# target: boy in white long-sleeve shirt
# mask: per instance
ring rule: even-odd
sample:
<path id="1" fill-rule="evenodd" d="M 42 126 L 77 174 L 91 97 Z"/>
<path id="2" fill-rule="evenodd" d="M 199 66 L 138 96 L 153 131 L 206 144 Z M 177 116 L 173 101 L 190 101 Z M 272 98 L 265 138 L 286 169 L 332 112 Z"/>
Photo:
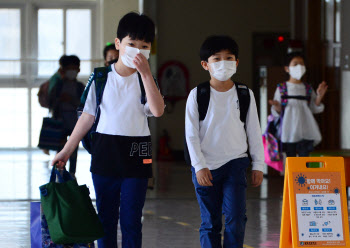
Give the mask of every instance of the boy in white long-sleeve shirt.
<path id="1" fill-rule="evenodd" d="M 192 178 L 200 208 L 202 221 L 200 229 L 200 238 L 201 246 L 205 248 L 212 247 L 221 247 L 222 214 L 225 214 L 225 226 L 223 246 L 229 248 L 243 247 L 246 219 L 246 189 L 247 185 L 246 170 L 251 163 L 247 153 L 251 155 L 253 168 L 252 175 L 252 186 L 259 186 L 263 180 L 264 154 L 260 128 L 254 95 L 245 85 L 233 82 L 231 78 L 236 71 L 238 64 L 238 46 L 234 40 L 227 36 L 211 36 L 205 40 L 200 49 L 201 66 L 210 73 L 211 81 L 201 84 L 192 90 L 187 100 L 186 113 L 186 141 L 192 167 Z M 207 104 L 203 104 L 207 99 Z"/>

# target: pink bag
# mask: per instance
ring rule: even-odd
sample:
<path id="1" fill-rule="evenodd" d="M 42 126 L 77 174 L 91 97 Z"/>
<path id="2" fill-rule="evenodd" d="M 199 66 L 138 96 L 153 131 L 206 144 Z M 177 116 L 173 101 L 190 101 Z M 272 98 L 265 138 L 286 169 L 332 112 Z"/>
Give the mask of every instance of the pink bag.
<path id="1" fill-rule="evenodd" d="M 279 150 L 278 143 L 277 139 L 271 134 L 267 132 L 264 132 L 266 133 L 262 135 L 263 141 L 264 150 L 265 158 L 265 163 L 269 166 L 280 172 L 283 171 L 283 159 L 282 155 Z"/>

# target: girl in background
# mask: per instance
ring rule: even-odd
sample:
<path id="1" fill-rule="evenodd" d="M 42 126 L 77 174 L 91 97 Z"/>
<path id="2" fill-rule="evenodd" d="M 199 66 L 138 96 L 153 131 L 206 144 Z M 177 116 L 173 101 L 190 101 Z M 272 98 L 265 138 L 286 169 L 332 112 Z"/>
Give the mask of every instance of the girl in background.
<path id="1" fill-rule="evenodd" d="M 319 128 L 313 114 L 321 113 L 324 109 L 324 105 L 322 102 L 328 87 L 324 81 L 320 84 L 315 92 L 309 84 L 302 81 L 301 80 L 306 71 L 304 56 L 300 53 L 294 52 L 287 55 L 285 70 L 289 75 L 289 81 L 279 84 L 275 92 L 273 100 L 269 100 L 269 104 L 272 105 L 271 111 L 273 115 L 281 120 L 280 129 L 280 139 L 282 143 L 282 148 L 288 157 L 295 157 L 297 154 L 301 157 L 307 157 L 316 145 L 319 144 L 322 138 Z"/>

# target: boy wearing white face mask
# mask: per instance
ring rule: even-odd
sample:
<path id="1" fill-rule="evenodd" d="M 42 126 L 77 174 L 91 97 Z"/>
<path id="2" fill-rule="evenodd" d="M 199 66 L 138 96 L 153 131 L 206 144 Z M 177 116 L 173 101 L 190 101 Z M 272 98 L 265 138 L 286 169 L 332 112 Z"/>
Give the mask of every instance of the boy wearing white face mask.
<path id="1" fill-rule="evenodd" d="M 275 92 L 274 99 L 268 102 L 272 105 L 271 112 L 276 117 L 280 117 L 281 121 L 280 128 L 280 132 L 283 152 L 286 152 L 287 157 L 295 157 L 297 154 L 301 157 L 308 157 L 314 146 L 318 144 L 322 139 L 321 134 L 313 114 L 321 113 L 324 109 L 322 102 L 328 87 L 324 81 L 319 85 L 316 93 L 309 84 L 305 83 L 301 80 L 306 71 L 304 56 L 298 52 L 294 52 L 287 55 L 285 70 L 289 75 L 289 81 L 279 84 Z"/>
<path id="2" fill-rule="evenodd" d="M 152 116 L 159 117 L 164 113 L 164 102 L 151 73 L 148 61 L 151 45 L 155 36 L 155 26 L 152 20 L 143 14 L 129 13 L 120 20 L 115 41 L 116 48 L 119 52 L 119 58 L 117 62 L 103 69 L 107 72 L 105 76 L 102 72 L 92 73 L 87 86 L 88 92 L 83 111 L 69 140 L 64 148 L 53 160 L 52 165 L 57 163 L 59 167 L 64 167 L 68 157 L 94 124 L 96 131 L 92 133 L 91 160 L 91 170 L 96 196 L 96 204 L 99 217 L 104 227 L 105 237 L 98 240 L 98 248 L 105 248 L 117 247 L 117 234 L 119 217 L 122 234 L 122 247 L 141 248 L 142 240 L 142 225 L 141 220 L 148 182 L 148 178 L 152 177 L 152 153 L 150 132 L 147 119 Z M 102 78 L 106 78 L 102 92 L 102 98 L 97 95 Z"/>
<path id="3" fill-rule="evenodd" d="M 252 186 L 256 187 L 260 185 L 263 179 L 264 155 L 260 128 L 254 96 L 251 90 L 244 85 L 231 80 L 232 75 L 236 73 L 238 62 L 238 46 L 234 40 L 227 36 L 211 36 L 205 40 L 200 49 L 201 66 L 210 73 L 210 81 L 199 85 L 190 92 L 186 107 L 185 131 L 186 135 L 185 159 L 192 165 L 192 179 L 200 208 L 202 221 L 200 229 L 200 243 L 203 248 L 216 247 L 222 247 L 222 214 L 225 214 L 225 226 L 223 247 L 230 248 L 243 248 L 246 219 L 246 189 L 247 185 L 246 172 L 251 163 L 248 157 L 248 152 L 252 159 Z"/>
<path id="4" fill-rule="evenodd" d="M 60 66 L 59 73 L 61 77 L 56 83 L 50 92 L 49 99 L 49 107 L 52 113 L 54 119 L 58 119 L 63 121 L 63 126 L 67 137 L 71 135 L 73 131 L 75 125 L 77 121 L 77 117 L 76 110 L 79 105 L 81 96 L 83 92 L 85 87 L 83 83 L 77 81 L 77 76 L 80 70 L 80 60 L 77 56 L 73 55 L 68 56 L 64 54 L 60 60 L 61 65 Z M 77 157 L 78 149 L 77 147 L 69 158 L 69 172 L 73 175 L 75 175 L 76 169 Z"/>

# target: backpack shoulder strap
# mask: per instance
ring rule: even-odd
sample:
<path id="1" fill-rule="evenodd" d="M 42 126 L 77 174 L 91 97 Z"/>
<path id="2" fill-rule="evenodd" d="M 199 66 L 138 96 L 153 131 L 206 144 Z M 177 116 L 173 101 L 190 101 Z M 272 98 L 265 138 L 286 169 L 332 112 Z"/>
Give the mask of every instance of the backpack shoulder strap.
<path id="1" fill-rule="evenodd" d="M 141 104 L 144 104 L 142 105 L 146 104 L 146 97 L 145 90 L 142 79 L 141 74 L 138 72 L 137 71 L 139 81 L 139 85 L 141 90 Z"/>
<path id="2" fill-rule="evenodd" d="M 108 74 L 112 69 L 111 70 L 111 66 L 107 66 L 109 67 L 99 67 L 94 69 L 95 91 L 96 89 L 96 104 L 98 107 L 101 103 L 103 94 L 107 80 Z"/>
<path id="3" fill-rule="evenodd" d="M 199 116 L 199 120 L 202 121 L 205 119 L 207 112 L 210 100 L 210 82 L 208 81 L 203 83 L 202 83 L 197 86 L 197 100 Z"/>
<path id="4" fill-rule="evenodd" d="M 249 89 L 247 86 L 247 85 L 237 82 L 235 82 L 238 98 L 240 111 L 240 118 L 243 123 L 246 123 L 246 119 L 248 111 L 250 104 L 250 94 Z"/>
<path id="5" fill-rule="evenodd" d="M 310 84 L 304 82 L 305 87 L 306 91 L 306 95 L 308 102 L 309 104 L 311 100 L 312 91 L 312 88 Z"/>
<path id="6" fill-rule="evenodd" d="M 288 102 L 287 95 L 288 97 L 287 87 L 287 83 L 285 82 L 281 83 L 280 82 L 277 86 L 279 90 L 281 97 L 281 102 L 282 108 L 283 110 L 286 106 Z"/>
<path id="7" fill-rule="evenodd" d="M 141 104 L 146 104 L 147 100 L 145 90 L 142 79 L 141 74 L 138 72 L 137 71 L 138 76 L 139 84 L 141 91 Z M 153 78 L 158 89 L 159 91 L 159 87 L 158 82 L 154 76 L 153 77 Z"/>

